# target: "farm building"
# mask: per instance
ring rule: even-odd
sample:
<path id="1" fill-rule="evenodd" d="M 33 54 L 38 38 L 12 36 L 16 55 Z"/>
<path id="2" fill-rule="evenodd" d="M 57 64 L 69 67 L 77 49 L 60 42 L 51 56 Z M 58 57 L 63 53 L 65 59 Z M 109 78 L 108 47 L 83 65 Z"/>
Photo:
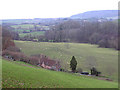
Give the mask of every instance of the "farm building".
<path id="1" fill-rule="evenodd" d="M 3 51 L 2 55 L 3 57 L 8 59 L 11 60 L 17 61 L 21 61 L 32 64 L 32 65 L 36 65 L 44 68 L 47 69 L 58 71 L 60 71 L 60 66 L 61 68 L 60 63 L 58 60 L 54 60 L 49 58 L 44 55 L 38 54 L 40 55 L 32 55 L 29 57 L 20 52 L 14 52 L 6 50 L 4 51 Z"/>
<path id="2" fill-rule="evenodd" d="M 60 67 L 60 62 L 55 60 L 53 60 L 49 58 L 44 55 L 33 55 L 39 57 L 40 58 L 39 61 L 40 59 L 38 67 L 39 66 L 40 66 L 44 68 L 54 70 L 59 71 L 61 66 Z"/>
<path id="3" fill-rule="evenodd" d="M 81 72 L 82 75 L 89 75 L 89 72 Z"/>

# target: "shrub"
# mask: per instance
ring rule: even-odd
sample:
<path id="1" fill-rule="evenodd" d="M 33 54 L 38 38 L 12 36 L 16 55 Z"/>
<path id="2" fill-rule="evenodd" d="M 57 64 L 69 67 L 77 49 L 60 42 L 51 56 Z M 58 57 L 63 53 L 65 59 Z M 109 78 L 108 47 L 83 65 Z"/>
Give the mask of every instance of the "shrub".
<path id="1" fill-rule="evenodd" d="M 102 73 L 100 71 L 99 73 L 95 67 L 92 67 L 91 70 L 91 75 L 93 75 L 100 76 L 98 75 Z"/>
<path id="2" fill-rule="evenodd" d="M 77 71 L 79 73 L 81 73 L 83 70 L 80 68 L 78 68 Z"/>
<path id="3" fill-rule="evenodd" d="M 8 50 L 4 50 L 2 53 L 2 56 L 9 58 L 11 58 L 15 61 L 21 61 L 28 62 L 29 60 L 29 58 L 25 55 L 23 54 L 25 53 L 17 52 L 13 52 Z"/>
<path id="4" fill-rule="evenodd" d="M 20 52 L 20 48 L 13 46 L 8 47 L 6 50 L 8 50 L 14 52 Z"/>
<path id="5" fill-rule="evenodd" d="M 30 57 L 29 58 L 30 61 L 28 62 L 33 65 L 38 65 L 40 63 L 40 59 L 38 57 L 32 56 Z"/>
<path id="6" fill-rule="evenodd" d="M 59 70 L 64 72 L 65 70 L 63 68 L 59 68 L 61 69 Z"/>

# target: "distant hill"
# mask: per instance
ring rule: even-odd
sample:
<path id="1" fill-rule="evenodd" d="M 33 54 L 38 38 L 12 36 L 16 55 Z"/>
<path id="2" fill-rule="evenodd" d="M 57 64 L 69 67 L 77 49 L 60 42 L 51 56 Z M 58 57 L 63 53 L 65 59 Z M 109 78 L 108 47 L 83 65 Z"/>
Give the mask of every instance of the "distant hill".
<path id="1" fill-rule="evenodd" d="M 78 14 L 74 15 L 73 15 L 69 18 L 76 19 L 82 19 L 95 18 L 108 18 L 117 19 L 118 14 L 118 10 L 99 10 L 97 11 L 90 11 Z"/>
<path id="2" fill-rule="evenodd" d="M 2 23 L 11 23 L 15 24 L 28 23 L 37 23 L 50 24 L 54 24 L 58 23 L 72 19 L 92 19 L 90 18 L 95 19 L 103 18 L 108 19 L 117 19 L 118 17 L 118 10 L 100 10 L 96 11 L 89 11 L 82 13 L 74 15 L 70 16 L 72 17 L 60 18 L 41 18 L 27 19 L 4 19 L 3 18 Z"/>

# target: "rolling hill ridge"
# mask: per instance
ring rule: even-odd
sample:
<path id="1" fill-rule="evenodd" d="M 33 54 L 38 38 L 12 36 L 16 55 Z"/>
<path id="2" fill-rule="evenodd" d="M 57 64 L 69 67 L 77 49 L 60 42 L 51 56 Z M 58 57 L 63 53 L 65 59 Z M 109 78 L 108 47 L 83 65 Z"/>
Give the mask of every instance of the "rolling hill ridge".
<path id="1" fill-rule="evenodd" d="M 82 13 L 74 15 L 73 15 L 69 18 L 76 19 L 82 19 L 95 18 L 108 18 L 117 19 L 118 15 L 118 10 L 99 10 L 97 11 L 89 11 Z"/>

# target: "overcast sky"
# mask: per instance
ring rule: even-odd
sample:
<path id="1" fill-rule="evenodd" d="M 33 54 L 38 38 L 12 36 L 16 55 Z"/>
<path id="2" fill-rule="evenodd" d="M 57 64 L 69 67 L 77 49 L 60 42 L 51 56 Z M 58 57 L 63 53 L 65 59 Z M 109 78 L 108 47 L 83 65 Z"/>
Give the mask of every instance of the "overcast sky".
<path id="1" fill-rule="evenodd" d="M 97 10 L 117 10 L 118 8 L 118 1 L 120 0 L 1 0 L 0 3 L 0 11 L 2 11 L 2 13 L 0 13 L 0 19 L 17 19 L 34 18 L 53 18 L 64 17 L 68 17 L 72 15 L 88 11 Z"/>

